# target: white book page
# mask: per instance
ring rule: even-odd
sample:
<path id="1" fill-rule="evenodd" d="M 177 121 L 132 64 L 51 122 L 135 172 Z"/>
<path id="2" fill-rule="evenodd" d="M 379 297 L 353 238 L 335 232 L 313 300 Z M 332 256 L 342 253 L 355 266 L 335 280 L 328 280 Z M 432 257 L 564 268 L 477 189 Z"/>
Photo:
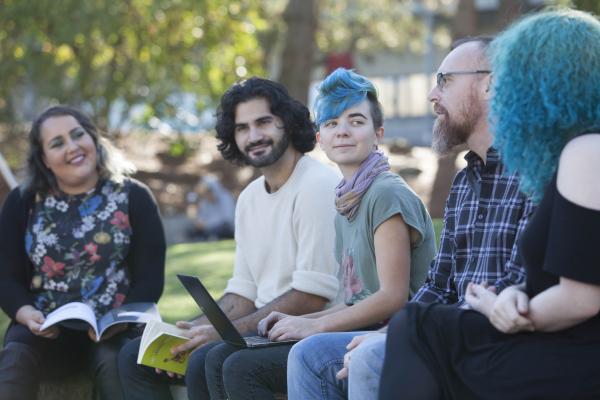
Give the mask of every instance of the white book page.
<path id="1" fill-rule="evenodd" d="M 159 311 L 155 303 L 143 302 L 124 304 L 123 306 L 111 310 L 101 317 L 98 323 L 98 329 L 101 335 L 111 326 L 120 323 L 146 323 L 152 320 L 161 320 Z"/>
<path id="2" fill-rule="evenodd" d="M 48 314 L 44 323 L 41 327 L 41 331 L 61 321 L 72 319 L 78 319 L 87 322 L 94 330 L 98 338 L 98 332 L 95 315 L 91 308 L 86 304 L 78 302 L 71 302 L 60 307 Z"/>

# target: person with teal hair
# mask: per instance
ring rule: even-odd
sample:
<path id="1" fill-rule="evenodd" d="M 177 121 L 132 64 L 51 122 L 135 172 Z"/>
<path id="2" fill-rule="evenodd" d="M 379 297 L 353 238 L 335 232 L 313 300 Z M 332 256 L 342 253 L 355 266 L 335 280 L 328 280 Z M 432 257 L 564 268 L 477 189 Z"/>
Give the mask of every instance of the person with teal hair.
<path id="1" fill-rule="evenodd" d="M 519 21 L 494 40 L 491 47 L 493 77 L 490 121 L 496 144 L 508 167 L 519 174 L 522 189 L 539 200 L 539 204 L 519 243 L 527 273 L 525 284 L 507 288 L 498 295 L 484 285 L 472 283 L 467 290 L 467 302 L 471 309 L 464 310 L 437 305 L 409 304 L 390 321 L 379 399 L 414 398 L 475 399 L 600 398 L 600 370 L 597 364 L 600 357 L 600 275 L 597 247 L 600 242 L 600 181 L 597 174 L 600 169 L 600 21 L 590 14 L 567 9 L 542 12 Z"/>
<path id="2" fill-rule="evenodd" d="M 272 339 L 303 339 L 293 347 L 288 358 L 288 396 L 290 400 L 312 398 L 333 398 L 340 389 L 335 385 L 324 388 L 315 372 L 330 365 L 330 360 L 334 359 L 339 370 L 342 366 L 346 347 L 353 338 L 386 325 L 389 318 L 413 297 L 424 281 L 430 263 L 436 253 L 433 226 L 424 204 L 400 176 L 391 172 L 387 157 L 378 147 L 384 135 L 382 112 L 373 83 L 363 76 L 347 69 L 339 68 L 328 76 L 321 84 L 315 106 L 315 117 L 318 128 L 317 139 L 328 158 L 338 166 L 344 178 L 336 188 L 335 255 L 341 269 L 345 303 L 322 312 L 296 317 L 274 313 L 263 321 L 263 327 Z M 314 370 L 307 370 L 307 366 L 314 366 Z M 347 379 L 339 384 L 346 385 Z"/>

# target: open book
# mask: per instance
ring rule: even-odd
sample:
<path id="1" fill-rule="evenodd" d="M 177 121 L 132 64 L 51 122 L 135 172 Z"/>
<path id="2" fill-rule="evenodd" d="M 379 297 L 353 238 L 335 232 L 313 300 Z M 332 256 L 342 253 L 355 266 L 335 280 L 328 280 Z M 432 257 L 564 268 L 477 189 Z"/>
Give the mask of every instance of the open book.
<path id="1" fill-rule="evenodd" d="M 79 302 L 71 302 L 60 307 L 48 314 L 44 323 L 41 327 L 42 330 L 59 323 L 67 328 L 87 330 L 88 325 L 92 327 L 96 336 L 98 342 L 107 328 L 120 323 L 147 323 L 150 321 L 161 320 L 160 314 L 155 303 L 145 302 L 130 303 L 111 310 L 97 320 L 91 307 L 86 304 Z"/>
<path id="2" fill-rule="evenodd" d="M 189 352 L 180 353 L 174 356 L 170 351 L 172 347 L 179 345 L 189 340 L 183 335 L 183 331 L 174 325 L 158 321 L 151 321 L 146 324 L 141 340 L 137 363 L 175 373 L 182 375 L 185 374 L 188 362 Z"/>

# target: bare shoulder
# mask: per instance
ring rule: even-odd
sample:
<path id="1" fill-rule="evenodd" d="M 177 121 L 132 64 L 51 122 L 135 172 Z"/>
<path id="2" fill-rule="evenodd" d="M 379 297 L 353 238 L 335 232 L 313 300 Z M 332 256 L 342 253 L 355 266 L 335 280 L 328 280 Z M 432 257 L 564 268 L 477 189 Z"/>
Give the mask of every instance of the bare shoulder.
<path id="1" fill-rule="evenodd" d="M 569 142 L 562 151 L 559 164 L 557 178 L 557 186 L 559 191 L 565 198 L 574 203 L 584 207 L 596 210 L 600 210 L 600 133 L 592 133 L 577 137 Z"/>

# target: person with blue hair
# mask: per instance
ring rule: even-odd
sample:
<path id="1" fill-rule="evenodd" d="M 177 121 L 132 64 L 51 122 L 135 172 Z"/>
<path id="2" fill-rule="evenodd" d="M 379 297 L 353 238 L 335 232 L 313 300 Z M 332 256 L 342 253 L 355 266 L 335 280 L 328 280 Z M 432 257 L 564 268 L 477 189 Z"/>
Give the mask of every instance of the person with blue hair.
<path id="1" fill-rule="evenodd" d="M 447 304 L 456 307 L 464 307 L 468 284 L 473 281 L 487 285 L 499 294 L 504 288 L 524 282 L 524 270 L 516 244 L 535 208 L 532 200 L 520 192 L 516 174 L 508 172 L 500 159 L 498 152 L 492 145 L 493 140 L 487 123 L 490 80 L 490 65 L 486 53 L 492 38 L 484 36 L 462 38 L 453 43 L 451 51 L 443 60 L 438 70 L 437 82 L 428 95 L 437 116 L 433 129 L 433 149 L 441 155 L 459 146 L 466 146 L 469 150 L 464 157 L 468 164 L 454 178 L 444 213 L 444 225 L 440 239 L 440 249 L 429 269 L 427 280 L 409 301 L 415 302 Z M 321 398 L 358 400 L 375 398 L 378 392 L 386 345 L 386 326 L 379 331 L 354 337 L 348 345 L 346 355 L 341 348 L 334 352 L 330 351 L 328 359 L 318 364 L 305 363 L 305 370 L 298 374 L 289 374 L 290 387 L 309 383 L 296 377 L 309 374 L 315 377 L 303 390 L 309 391 L 318 386 L 326 389 Z"/>
<path id="2" fill-rule="evenodd" d="M 329 159 L 338 165 L 344 178 L 336 188 L 336 208 L 335 227 L 336 237 L 335 256 L 342 270 L 345 303 L 322 312 L 296 317 L 273 313 L 261 322 L 263 332 L 267 332 L 271 339 L 303 339 L 291 349 L 288 359 L 288 399 L 321 398 L 324 392 L 336 392 L 338 387 L 323 388 L 319 383 L 319 378 L 307 365 L 317 370 L 327 365 L 330 359 L 343 357 L 348 343 L 355 337 L 384 326 L 392 314 L 400 309 L 416 292 L 425 280 L 427 269 L 436 252 L 433 225 L 424 204 L 402 178 L 391 172 L 387 158 L 378 147 L 384 133 L 382 112 L 374 85 L 366 78 L 350 70 L 339 68 L 327 77 L 320 85 L 315 107 L 315 115 L 318 128 L 317 139 Z"/>
<path id="3" fill-rule="evenodd" d="M 600 20 L 589 14 L 572 10 L 554 10 L 532 15 L 513 25 L 494 41 L 491 48 L 493 77 L 490 120 L 496 144 L 508 167 L 519 174 L 522 188 L 540 202 L 519 243 L 527 275 L 525 284 L 507 288 L 498 295 L 482 285 L 471 284 L 466 292 L 471 311 L 437 305 L 409 304 L 390 321 L 379 399 L 414 398 L 475 399 L 600 398 L 600 274 L 597 247 L 600 242 L 600 181 L 597 174 L 600 168 Z"/>

